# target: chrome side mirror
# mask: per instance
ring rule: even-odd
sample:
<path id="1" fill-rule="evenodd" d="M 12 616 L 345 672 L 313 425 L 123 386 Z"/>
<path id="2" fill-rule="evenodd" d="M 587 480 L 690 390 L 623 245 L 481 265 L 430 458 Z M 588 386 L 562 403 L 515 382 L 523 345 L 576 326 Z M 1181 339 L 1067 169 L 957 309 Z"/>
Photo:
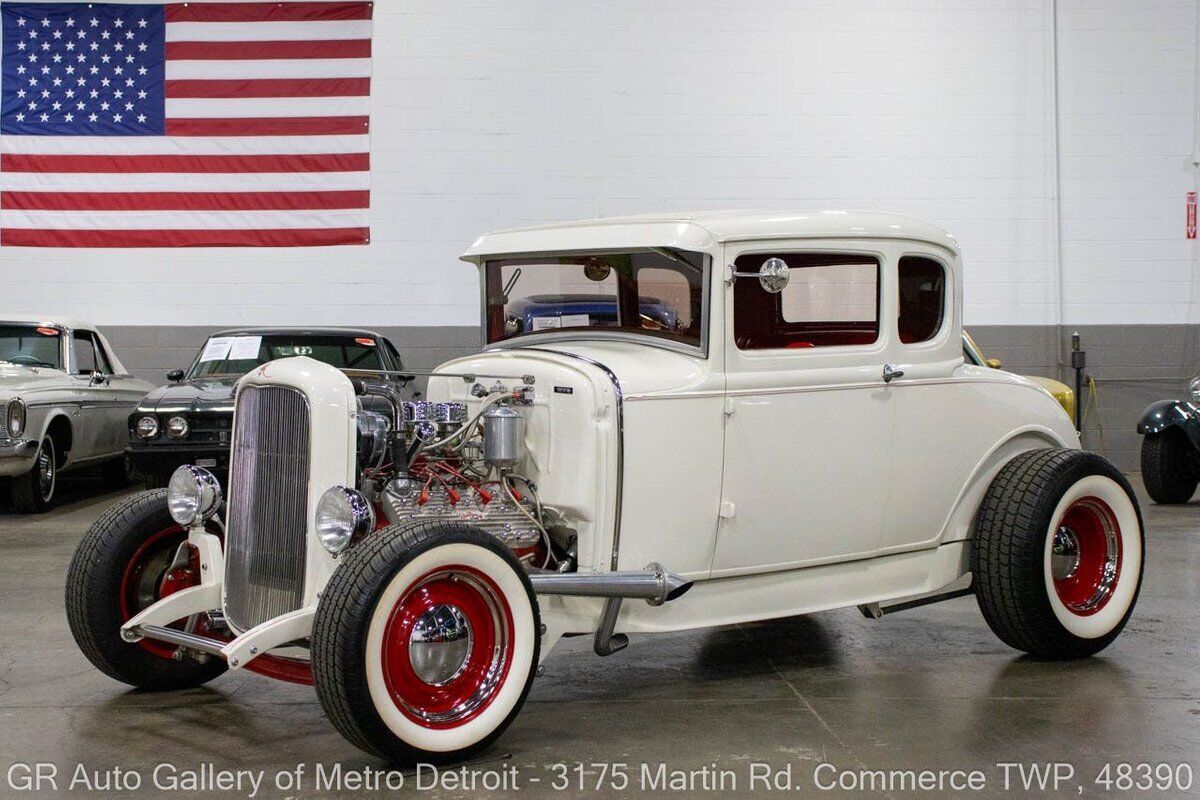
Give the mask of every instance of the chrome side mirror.
<path id="1" fill-rule="evenodd" d="M 89 382 L 91 386 L 97 386 L 105 384 L 108 382 L 108 377 L 103 373 L 99 371 L 91 371 Z"/>
<path id="2" fill-rule="evenodd" d="M 730 284 L 737 278 L 757 278 L 763 290 L 769 293 L 774 294 L 781 292 L 788 284 L 790 279 L 790 270 L 785 260 L 778 257 L 772 257 L 765 260 L 757 272 L 740 272 L 735 269 L 731 270 Z"/>

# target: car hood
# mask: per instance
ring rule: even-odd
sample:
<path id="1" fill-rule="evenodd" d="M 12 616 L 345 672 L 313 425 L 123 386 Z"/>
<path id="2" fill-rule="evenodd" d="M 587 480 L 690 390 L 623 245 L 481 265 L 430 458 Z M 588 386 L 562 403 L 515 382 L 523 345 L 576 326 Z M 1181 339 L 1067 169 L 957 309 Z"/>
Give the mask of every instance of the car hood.
<path id="1" fill-rule="evenodd" d="M 203 378 L 184 381 L 159 387 L 151 391 L 139 405 L 138 411 L 154 411 L 162 413 L 183 412 L 233 412 L 233 398 L 237 383 L 241 376 L 230 376 L 218 378 Z"/>
<path id="2" fill-rule="evenodd" d="M 617 380 L 625 397 L 674 394 L 705 385 L 711 370 L 710 363 L 699 356 L 644 344 L 616 340 L 602 341 L 596 338 L 574 340 L 568 339 L 546 340 L 531 336 L 510 342 L 507 346 L 486 351 L 482 354 L 442 365 L 438 370 L 456 368 L 486 372 L 491 369 L 504 369 L 485 364 L 490 359 L 518 358 L 527 353 L 527 348 L 564 354 L 600 364 Z"/>
<path id="3" fill-rule="evenodd" d="M 18 395 L 25 395 L 31 392 L 59 388 L 68 382 L 68 376 L 60 370 L 49 368 L 18 365 L 0 361 L 0 396 L 7 397 Z"/>

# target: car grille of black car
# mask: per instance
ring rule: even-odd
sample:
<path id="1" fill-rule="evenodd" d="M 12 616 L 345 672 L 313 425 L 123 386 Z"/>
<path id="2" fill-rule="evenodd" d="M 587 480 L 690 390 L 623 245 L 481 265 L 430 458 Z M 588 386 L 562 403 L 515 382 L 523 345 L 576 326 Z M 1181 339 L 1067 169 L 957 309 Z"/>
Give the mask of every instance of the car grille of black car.
<path id="1" fill-rule="evenodd" d="M 225 575 L 226 617 L 235 629 L 244 631 L 301 607 L 304 596 L 308 507 L 310 409 L 305 395 L 292 388 L 246 386 L 239 394 L 237 403 L 235 440 L 231 451 Z"/>
<path id="2" fill-rule="evenodd" d="M 231 440 L 232 422 L 232 414 L 227 414 L 219 416 L 200 414 L 190 418 L 188 441 L 201 444 L 229 445 Z"/>

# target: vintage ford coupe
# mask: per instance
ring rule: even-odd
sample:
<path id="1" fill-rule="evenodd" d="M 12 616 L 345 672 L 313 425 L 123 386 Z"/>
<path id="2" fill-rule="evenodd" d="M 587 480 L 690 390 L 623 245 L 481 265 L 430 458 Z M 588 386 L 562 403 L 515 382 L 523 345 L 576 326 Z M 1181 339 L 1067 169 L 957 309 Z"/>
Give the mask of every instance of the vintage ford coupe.
<path id="1" fill-rule="evenodd" d="M 485 350 L 435 369 L 425 402 L 394 401 L 386 416 L 363 409 L 363 398 L 388 391 L 364 372 L 346 372 L 301 356 L 265 364 L 238 382 L 227 505 L 205 469 L 181 466 L 166 489 L 136 495 L 109 509 L 82 540 L 65 582 L 70 628 L 86 656 L 106 674 L 137 687 L 165 690 L 200 685 L 232 667 L 314 684 L 327 715 L 348 741 L 373 754 L 402 762 L 461 759 L 494 741 L 516 716 L 546 655 L 562 635 L 590 635 L 602 657 L 626 647 L 629 636 L 856 607 L 871 617 L 973 591 L 991 629 L 1011 647 L 1046 658 L 1088 657 L 1113 641 L 1132 612 L 1142 579 L 1143 534 L 1139 509 L 1127 480 L 1103 458 L 1083 451 L 1063 408 L 1045 390 L 1014 374 L 963 364 L 961 255 L 949 234 L 924 222 L 894 215 L 826 212 L 665 215 L 562 224 L 484 235 L 463 256 L 480 269 Z M 528 296 L 584 293 L 611 297 L 619 323 L 580 312 L 538 331 L 505 324 Z M 655 297 L 678 312 L 671 326 L 639 313 L 641 297 Z"/>

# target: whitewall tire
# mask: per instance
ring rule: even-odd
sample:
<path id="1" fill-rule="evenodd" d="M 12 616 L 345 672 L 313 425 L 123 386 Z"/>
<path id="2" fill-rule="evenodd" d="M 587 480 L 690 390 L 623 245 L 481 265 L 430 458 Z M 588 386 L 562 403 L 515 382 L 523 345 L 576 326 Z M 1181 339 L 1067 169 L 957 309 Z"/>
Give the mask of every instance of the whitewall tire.
<path id="1" fill-rule="evenodd" d="M 1076 658 L 1094 654 L 1112 642 L 1126 624 L 1140 591 L 1144 558 L 1144 537 L 1140 511 L 1128 480 L 1109 462 L 1096 454 L 1073 450 L 1036 450 L 1015 457 L 995 477 L 977 513 L 972 551 L 972 569 L 979 606 L 991 629 L 1010 646 L 1044 658 Z"/>
<path id="2" fill-rule="evenodd" d="M 399 762 L 461 760 L 491 744 L 515 718 L 528 694 L 538 662 L 540 620 L 536 599 L 523 569 L 512 554 L 492 537 L 465 524 L 428 522 L 384 528 L 350 551 L 323 592 L 314 625 L 312 654 L 315 685 L 327 714 L 345 738 L 366 751 Z"/>

